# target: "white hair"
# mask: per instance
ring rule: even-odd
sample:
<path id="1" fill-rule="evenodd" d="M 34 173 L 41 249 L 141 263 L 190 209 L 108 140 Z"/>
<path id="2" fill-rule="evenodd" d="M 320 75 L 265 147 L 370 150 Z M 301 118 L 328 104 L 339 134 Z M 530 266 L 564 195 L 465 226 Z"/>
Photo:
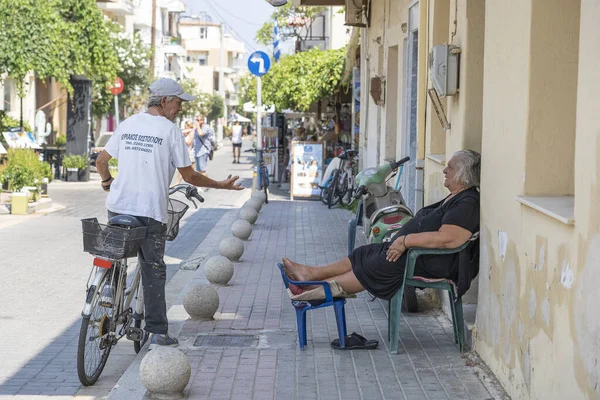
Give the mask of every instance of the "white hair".
<path id="1" fill-rule="evenodd" d="M 458 182 L 462 183 L 465 188 L 480 187 L 481 157 L 479 153 L 472 150 L 460 150 L 455 153 L 453 157 L 456 158 L 457 162 L 455 178 Z"/>
<path id="2" fill-rule="evenodd" d="M 166 97 L 166 102 L 169 102 L 175 98 L 177 96 L 151 96 L 148 102 L 148 108 L 155 107 L 160 107 L 162 98 Z"/>

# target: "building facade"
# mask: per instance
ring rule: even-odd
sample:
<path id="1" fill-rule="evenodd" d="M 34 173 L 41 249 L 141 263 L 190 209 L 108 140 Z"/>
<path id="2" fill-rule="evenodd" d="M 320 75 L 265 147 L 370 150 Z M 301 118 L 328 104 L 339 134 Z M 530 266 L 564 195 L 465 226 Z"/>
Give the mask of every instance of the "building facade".
<path id="1" fill-rule="evenodd" d="M 231 110 L 239 105 L 237 82 L 241 72 L 245 67 L 245 63 L 248 53 L 243 43 L 234 38 L 232 34 L 227 31 L 223 25 L 213 22 L 210 16 L 204 15 L 182 17 L 180 24 L 181 35 L 186 52 L 186 56 L 184 64 L 185 68 L 189 73 L 190 77 L 196 81 L 200 90 L 207 93 L 222 93 L 228 110 Z M 223 76 L 223 88 L 219 87 L 219 75 L 222 70 Z"/>
<path id="2" fill-rule="evenodd" d="M 600 319 L 594 311 L 600 296 L 596 283 L 600 281 L 600 215 L 598 211 L 600 159 L 600 115 L 596 110 L 594 95 L 600 87 L 597 65 L 600 60 L 599 33 L 600 3 L 593 0 L 527 0 L 511 1 L 489 0 L 373 0 L 364 2 L 371 10 L 368 21 L 363 14 L 360 48 L 361 98 L 360 128 L 363 166 L 373 166 L 408 155 L 414 160 L 402 188 L 414 210 L 443 198 L 448 193 L 443 186 L 443 167 L 456 150 L 469 148 L 482 153 L 481 200 L 481 240 L 480 273 L 470 292 L 463 299 L 474 316 L 468 323 L 475 349 L 514 399 L 591 399 L 600 397 Z M 458 46 L 458 92 L 441 99 L 436 111 L 428 90 L 433 88 L 428 64 L 433 46 L 447 44 Z M 381 87 L 381 97 L 373 98 L 374 86 Z M 344 2 L 321 0 L 319 6 Z"/>

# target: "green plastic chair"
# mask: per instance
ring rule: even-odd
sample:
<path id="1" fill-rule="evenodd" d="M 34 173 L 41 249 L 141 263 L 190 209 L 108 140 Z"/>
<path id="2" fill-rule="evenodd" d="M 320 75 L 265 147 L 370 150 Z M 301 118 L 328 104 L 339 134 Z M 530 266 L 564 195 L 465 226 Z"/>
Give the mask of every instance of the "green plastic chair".
<path id="1" fill-rule="evenodd" d="M 405 285 L 422 288 L 430 288 L 446 290 L 448 292 L 452 314 L 454 333 L 454 339 L 462 354 L 464 348 L 465 340 L 463 310 L 461 299 L 457 299 L 455 283 L 448 279 L 431 279 L 414 276 L 414 270 L 417 258 L 422 255 L 441 255 L 458 253 L 467 247 L 479 237 L 477 232 L 465 243 L 459 247 L 451 249 L 409 248 L 407 255 L 407 259 L 405 269 L 405 275 L 403 283 L 397 292 L 389 302 L 388 317 L 388 339 L 390 342 L 390 354 L 398 354 L 399 331 L 399 327 L 403 294 Z"/>

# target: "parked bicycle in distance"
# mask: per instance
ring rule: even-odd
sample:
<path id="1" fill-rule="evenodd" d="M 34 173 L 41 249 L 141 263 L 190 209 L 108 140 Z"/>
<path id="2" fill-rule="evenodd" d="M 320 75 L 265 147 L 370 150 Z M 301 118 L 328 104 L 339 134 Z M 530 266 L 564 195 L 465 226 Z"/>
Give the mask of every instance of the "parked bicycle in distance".
<path id="1" fill-rule="evenodd" d="M 259 162 L 258 169 L 255 166 L 254 176 L 259 176 L 257 181 L 259 186 L 256 190 L 264 191 L 266 198 L 265 203 L 269 204 L 268 203 L 268 190 L 270 181 L 268 169 L 264 161 L 264 157 L 261 157 Z M 254 143 L 253 148 L 243 151 L 246 152 L 251 152 L 255 154 L 258 153 Z M 276 147 L 270 147 L 262 150 L 264 152 L 271 152 L 276 150 Z"/>
<path id="2" fill-rule="evenodd" d="M 107 224 L 99 224 L 97 218 L 82 219 L 84 250 L 94 256 L 93 265 L 86 287 L 86 297 L 80 330 L 77 355 L 77 369 L 80 382 L 85 386 L 93 385 L 102 373 L 112 347 L 123 337 L 133 341 L 136 354 L 143 346 L 150 335 L 143 330 L 144 308 L 143 292 L 141 282 L 141 270 L 139 261 L 129 286 L 127 286 L 128 269 L 132 263 L 128 264 L 128 259 L 137 257 L 139 248 L 146 235 L 146 227 L 136 217 L 128 215 L 117 215 L 109 220 Z M 179 233 L 179 222 L 189 208 L 188 204 L 173 198 L 169 198 L 168 207 L 167 240 L 172 242 Z M 169 189 L 169 195 L 180 192 L 197 207 L 192 198 L 204 203 L 195 186 L 180 184 Z"/>
<path id="3" fill-rule="evenodd" d="M 330 208 L 338 203 L 349 205 L 351 203 L 355 189 L 354 178 L 354 167 L 357 155 L 356 150 L 347 150 L 338 156 L 340 162 L 339 167 L 332 172 L 330 179 L 322 187 L 321 200 Z"/>

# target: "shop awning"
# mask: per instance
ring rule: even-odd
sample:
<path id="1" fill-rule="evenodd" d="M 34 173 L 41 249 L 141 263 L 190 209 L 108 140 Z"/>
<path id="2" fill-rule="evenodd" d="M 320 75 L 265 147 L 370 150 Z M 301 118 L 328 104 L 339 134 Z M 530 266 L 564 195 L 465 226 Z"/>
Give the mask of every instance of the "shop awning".
<path id="1" fill-rule="evenodd" d="M 231 113 L 229 120 L 235 122 L 246 123 L 251 122 L 251 120 L 237 113 L 233 113 L 232 115 Z"/>
<path id="2" fill-rule="evenodd" d="M 7 151 L 6 150 L 0 142 L 0 154 L 7 154 Z"/>
<path id="3" fill-rule="evenodd" d="M 359 46 L 360 42 L 360 29 L 353 26 L 350 38 L 348 44 L 345 62 L 344 67 L 344 71 L 342 77 L 342 82 L 347 83 L 352 76 L 353 69 L 356 65 L 356 52 Z"/>

